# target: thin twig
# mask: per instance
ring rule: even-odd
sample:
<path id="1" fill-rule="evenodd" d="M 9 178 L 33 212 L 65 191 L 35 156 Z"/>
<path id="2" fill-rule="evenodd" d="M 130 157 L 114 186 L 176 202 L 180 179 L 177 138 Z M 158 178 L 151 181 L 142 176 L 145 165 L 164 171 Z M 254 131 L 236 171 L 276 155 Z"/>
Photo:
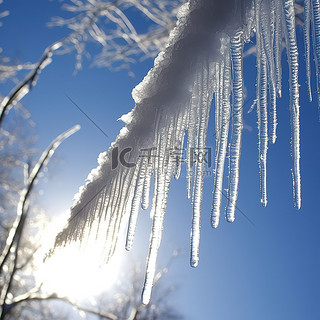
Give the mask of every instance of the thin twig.
<path id="1" fill-rule="evenodd" d="M 63 301 L 69 304 L 70 304 L 77 309 L 103 318 L 105 319 L 114 320 L 118 320 L 117 316 L 110 313 L 105 313 L 86 307 L 80 305 L 67 296 L 61 296 L 56 293 L 54 293 L 47 295 L 41 294 L 37 292 L 29 292 L 27 293 L 22 295 L 15 298 L 12 303 L 7 305 L 7 313 L 10 311 L 19 304 L 23 302 L 35 301 L 54 300 L 58 300 Z"/>
<path id="2" fill-rule="evenodd" d="M 39 74 L 47 65 L 51 63 L 51 57 L 54 51 L 61 47 L 63 45 L 63 41 L 59 41 L 46 48 L 41 59 L 34 69 L 27 76 L 24 80 L 20 83 L 1 101 L 0 106 L 0 127 L 1 127 L 4 117 L 13 105 L 20 101 L 35 85 Z"/>
<path id="3" fill-rule="evenodd" d="M 6 261 L 10 254 L 11 249 L 17 237 L 19 231 L 23 225 L 23 219 L 26 214 L 26 207 L 29 196 L 31 192 L 41 170 L 48 162 L 59 145 L 67 138 L 81 128 L 78 124 L 67 131 L 58 136 L 49 146 L 42 154 L 39 160 L 31 172 L 28 181 L 28 183 L 24 190 L 22 191 L 17 209 L 17 216 L 15 221 L 12 226 L 7 239 L 5 247 L 0 258 L 0 274 L 1 274 Z"/>

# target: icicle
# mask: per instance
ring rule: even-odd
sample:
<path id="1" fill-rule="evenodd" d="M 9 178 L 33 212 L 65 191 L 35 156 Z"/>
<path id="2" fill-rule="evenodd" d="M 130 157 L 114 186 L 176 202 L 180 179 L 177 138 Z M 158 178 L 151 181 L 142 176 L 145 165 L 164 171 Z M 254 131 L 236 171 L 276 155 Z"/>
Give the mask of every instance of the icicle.
<path id="1" fill-rule="evenodd" d="M 267 65 L 266 56 L 262 42 L 261 37 L 261 30 L 259 21 L 260 17 L 261 8 L 257 1 L 256 12 L 256 21 L 257 27 L 256 35 L 257 57 L 257 107 L 258 129 L 258 141 L 259 157 L 258 157 L 260 176 L 260 193 L 261 195 L 260 200 L 264 208 L 267 204 L 267 194 L 266 177 L 267 173 L 266 170 L 266 166 L 268 142 L 268 129 L 267 106 Z"/>
<path id="2" fill-rule="evenodd" d="M 221 118 L 222 112 L 221 107 L 222 109 L 222 95 L 223 75 L 223 70 L 224 66 L 223 61 L 221 63 L 217 64 L 216 68 L 217 76 L 216 75 L 217 81 L 217 89 L 215 95 L 215 129 L 216 147 L 217 149 L 218 143 L 220 139 L 221 127 L 220 129 L 221 122 Z"/>
<path id="3" fill-rule="evenodd" d="M 187 163 L 186 174 L 187 194 L 187 198 L 190 199 L 191 197 L 191 189 L 193 174 L 193 162 L 191 162 L 192 157 L 191 156 L 192 151 L 193 153 L 194 143 L 194 128 L 195 124 L 194 115 L 195 111 L 193 107 L 194 100 L 194 96 L 192 95 L 190 106 L 189 115 L 188 139 L 187 142 Z"/>
<path id="4" fill-rule="evenodd" d="M 193 87 L 191 99 L 189 107 L 189 120 L 188 131 L 187 154 L 187 198 L 190 199 L 191 197 L 191 189 L 192 181 L 194 173 L 193 162 L 193 156 L 195 145 L 196 133 L 199 127 L 199 117 L 197 113 L 200 109 L 197 107 L 198 103 L 198 97 L 195 93 L 199 91 L 198 84 L 195 80 Z"/>
<path id="5" fill-rule="evenodd" d="M 186 116 L 179 115 L 178 117 L 178 121 L 175 140 L 176 140 L 178 144 L 176 148 L 176 145 L 172 150 L 172 155 L 175 160 L 175 166 L 173 175 L 176 180 L 179 179 L 181 171 L 181 165 L 183 158 L 183 149 L 185 132 L 184 128 L 186 127 Z"/>
<path id="6" fill-rule="evenodd" d="M 275 6 L 276 6 L 273 0 L 270 5 L 270 14 L 269 14 L 271 22 L 271 32 L 272 33 L 268 32 L 268 39 L 269 45 L 265 45 L 265 49 L 267 53 L 267 60 L 271 59 L 271 61 L 267 63 L 269 68 L 268 69 L 268 79 L 270 95 L 270 101 L 271 105 L 270 112 L 270 123 L 269 136 L 269 140 L 273 145 L 276 141 L 277 135 L 276 131 L 277 131 L 277 83 L 276 69 L 275 65 L 274 44 L 275 22 L 276 18 L 275 11 Z M 268 22 L 266 19 L 266 25 L 268 28 Z"/>
<path id="7" fill-rule="evenodd" d="M 184 135 L 180 141 L 181 143 L 179 148 L 178 146 L 177 153 L 178 153 L 175 158 L 176 158 L 175 166 L 174 177 L 176 180 L 179 179 L 181 172 L 181 165 L 183 158 L 182 160 L 183 155 L 183 151 Z"/>
<path id="8" fill-rule="evenodd" d="M 227 221 L 232 222 L 234 221 L 235 213 L 235 209 L 238 192 L 239 174 L 239 167 L 241 148 L 241 140 L 243 125 L 243 53 L 243 46 L 242 33 L 240 32 L 231 39 L 231 53 L 233 77 L 233 97 L 232 120 L 232 127 L 230 147 L 229 172 L 228 202 L 226 209 L 226 217 Z"/>
<path id="9" fill-rule="evenodd" d="M 114 210 L 115 206 L 115 203 L 117 199 L 117 195 L 113 193 L 113 197 L 111 197 L 111 200 L 108 206 L 108 211 L 110 215 L 110 217 L 106 234 L 106 239 L 104 251 L 104 259 L 105 261 L 109 261 L 111 252 L 111 244 L 113 239 L 112 239 L 114 232 L 113 232 L 115 227 L 116 221 L 116 215 Z M 120 179 L 117 176 L 115 183 L 113 187 L 114 190 L 119 190 Z"/>
<path id="10" fill-rule="evenodd" d="M 260 58 L 260 67 L 258 67 L 258 94 L 259 96 L 257 104 L 258 127 L 259 133 L 259 139 L 258 143 L 259 147 L 259 157 L 260 179 L 261 202 L 264 207 L 267 205 L 267 181 L 266 183 L 267 175 L 267 168 L 266 170 L 267 162 L 268 136 L 267 130 L 268 126 L 267 115 L 267 78 L 266 58 L 264 53 L 261 49 Z"/>
<path id="11" fill-rule="evenodd" d="M 219 223 L 220 212 L 222 193 L 222 185 L 223 181 L 224 165 L 226 156 L 227 148 L 228 136 L 230 117 L 230 103 L 231 81 L 230 51 L 231 50 L 227 47 L 224 54 L 225 54 L 224 61 L 225 65 L 223 79 L 223 90 L 222 113 L 221 126 L 220 124 L 221 131 L 219 135 L 220 138 L 218 142 L 219 143 L 216 163 L 214 183 L 213 196 L 213 200 L 211 212 L 211 223 L 212 227 L 216 228 Z"/>
<path id="12" fill-rule="evenodd" d="M 200 232 L 201 205 L 201 175 L 202 163 L 196 162 L 195 166 L 194 181 L 192 201 L 193 201 L 193 213 L 192 217 L 191 240 L 191 244 L 190 265 L 195 268 L 198 264 L 199 258 Z M 198 143 L 202 141 L 199 138 L 199 132 L 203 133 L 203 111 L 204 107 L 201 103 L 199 96 L 196 103 L 193 107 L 197 109 L 201 113 L 199 121 L 196 123 L 197 129 L 198 139 L 195 149 L 197 150 L 202 147 Z M 202 92 L 203 88 L 202 89 L 203 81 L 199 74 L 196 84 L 196 89 Z M 194 154 L 194 150 L 191 150 L 192 154 L 188 155 L 193 158 Z"/>
<path id="13" fill-rule="evenodd" d="M 318 99 L 319 117 L 320 115 L 320 1 L 318 0 L 312 0 L 313 2 L 313 20 L 312 18 L 313 26 L 313 35 L 315 63 L 316 65 L 317 91 L 318 95 Z"/>
<path id="14" fill-rule="evenodd" d="M 277 93 L 278 97 L 281 97 L 282 78 L 282 67 L 281 63 L 282 43 L 282 14 L 283 16 L 282 9 L 282 5 L 281 0 L 276 0 L 275 3 L 275 22 L 274 41 L 275 63 L 276 83 Z"/>
<path id="15" fill-rule="evenodd" d="M 257 29 L 260 30 L 263 48 L 265 53 L 268 70 L 269 87 L 270 87 L 271 96 L 274 96 L 274 100 L 276 97 L 276 86 L 275 65 L 274 60 L 273 43 L 273 39 L 272 35 L 274 24 L 272 23 L 272 19 L 270 15 L 270 11 L 272 8 L 272 2 L 262 1 L 261 4 L 261 8 L 259 13 L 259 21 L 260 27 Z M 272 108 L 275 108 L 275 103 L 272 99 Z M 270 28 L 270 22 L 271 24 L 271 31 Z M 274 138 L 271 139 L 274 140 Z"/>
<path id="16" fill-rule="evenodd" d="M 205 161 L 201 161 L 198 158 L 195 164 L 195 173 L 193 195 L 193 212 L 191 234 L 191 250 L 190 265 L 195 268 L 198 264 L 199 258 L 200 230 L 201 209 L 203 189 L 204 177 Z M 209 79 L 209 63 L 204 60 L 202 74 L 198 79 L 198 83 L 201 94 L 198 103 L 199 103 L 200 115 L 199 128 L 197 136 L 197 143 L 195 147 L 197 152 L 204 152 L 206 148 L 206 140 L 208 123 L 209 111 L 212 98 L 213 92 L 210 92 L 208 83 Z"/>
<path id="17" fill-rule="evenodd" d="M 143 186 L 143 190 L 142 197 L 141 206 L 143 210 L 147 210 L 148 206 L 149 208 L 150 189 L 151 180 L 153 169 L 153 164 L 152 166 L 153 161 L 148 157 L 148 165 L 146 171 L 145 178 Z"/>
<path id="18" fill-rule="evenodd" d="M 106 225 L 108 225 L 108 219 L 107 212 L 109 200 L 109 196 L 105 187 L 104 192 L 104 198 L 103 198 L 101 207 L 99 213 L 97 224 L 97 228 L 96 232 L 95 239 L 98 240 L 100 232 L 100 228 Z"/>
<path id="19" fill-rule="evenodd" d="M 284 12 L 286 27 L 286 38 L 290 76 L 290 107 L 291 119 L 292 141 L 293 173 L 293 183 L 294 203 L 296 208 L 300 210 L 301 204 L 301 189 L 300 166 L 300 139 L 299 100 L 298 68 L 298 51 L 296 39 L 294 5 L 292 0 L 285 0 L 284 5 Z M 315 19 L 315 25 L 318 25 L 320 33 L 320 20 Z M 320 14 L 320 12 L 315 9 L 314 14 Z M 318 36 L 320 42 L 320 35 L 319 37 Z"/>
<path id="20" fill-rule="evenodd" d="M 277 109 L 276 94 L 276 90 L 275 86 L 270 86 L 270 100 L 271 104 L 270 113 L 270 118 L 269 141 L 273 144 L 275 144 L 277 137 Z"/>
<path id="21" fill-rule="evenodd" d="M 248 42 L 252 31 L 256 32 L 257 66 L 256 106 L 258 119 L 261 202 L 264 207 L 267 203 L 266 173 L 268 141 L 275 142 L 277 121 L 276 108 L 276 98 L 281 95 L 281 59 L 283 32 L 285 36 L 290 74 L 290 105 L 292 134 L 293 180 L 295 204 L 298 209 L 301 205 L 300 166 L 300 146 L 298 72 L 298 56 L 295 29 L 294 0 L 261 0 L 241 1 L 233 8 L 233 1 L 226 1 L 220 8 L 217 1 L 195 0 L 187 3 L 181 9 L 176 27 L 171 34 L 167 48 L 155 59 L 155 64 L 143 81 L 133 91 L 135 105 L 125 126 L 110 149 L 99 157 L 99 167 L 93 170 L 76 203 L 72 208 L 68 226 L 57 236 L 55 246 L 60 246 L 80 238 L 85 242 L 97 238 L 105 238 L 104 254 L 107 262 L 115 250 L 121 228 L 129 218 L 127 249 L 131 248 L 140 202 L 143 209 L 148 209 L 151 183 L 153 181 L 153 191 L 150 215 L 153 220 L 150 241 L 144 289 L 142 295 L 143 303 L 148 303 L 155 273 L 157 254 L 161 239 L 170 181 L 173 175 L 178 178 L 182 166 L 169 153 L 173 150 L 183 151 L 184 134 L 187 130 L 187 196 L 192 198 L 193 211 L 191 233 L 191 253 L 190 262 L 193 267 L 197 266 L 199 259 L 200 223 L 205 167 L 205 162 L 197 153 L 205 151 L 209 111 L 213 95 L 215 93 L 215 132 L 216 136 L 215 169 L 211 225 L 216 228 L 219 222 L 224 176 L 224 168 L 228 145 L 230 141 L 228 201 L 226 209 L 226 218 L 229 222 L 234 220 L 238 189 L 244 91 L 242 58 L 243 43 Z M 312 32 L 317 75 L 318 96 L 320 100 L 320 0 L 305 0 L 305 24 L 304 36 L 306 44 L 307 75 L 310 83 L 310 20 L 312 20 Z M 136 149 L 124 158 L 135 164 L 135 169 L 121 165 L 114 167 L 122 153 L 128 146 Z M 231 137 L 228 141 L 231 108 L 230 101 L 231 89 L 233 96 Z M 268 129 L 268 88 L 270 96 L 270 124 Z M 148 151 L 143 160 L 138 155 L 138 149 Z"/>
<path id="22" fill-rule="evenodd" d="M 304 0 L 304 35 L 305 53 L 306 71 L 307 83 L 307 87 L 308 91 L 309 101 L 312 101 L 311 81 L 311 77 L 310 50 L 310 32 L 311 12 L 311 5 L 310 0 Z"/>
<path id="23" fill-rule="evenodd" d="M 143 187 L 142 199 L 141 204 L 142 209 L 145 210 L 149 207 L 150 195 L 150 187 L 152 175 L 153 172 L 156 171 L 156 165 L 157 165 L 155 153 L 157 152 L 157 148 L 159 141 L 157 134 L 159 130 L 159 124 L 161 120 L 161 115 L 157 112 L 156 111 L 155 131 L 155 135 L 153 139 L 154 145 L 146 149 L 141 149 L 148 152 L 147 153 L 146 155 L 148 160 L 148 165 L 146 170 L 145 179 Z M 153 185 L 156 185 L 155 181 Z M 153 191 L 156 192 L 156 190 Z"/>
<path id="24" fill-rule="evenodd" d="M 247 114 L 249 114 L 253 111 L 257 104 L 257 99 L 254 99 L 253 103 L 252 104 L 247 112 Z"/>
<path id="25" fill-rule="evenodd" d="M 145 280 L 142 295 L 142 304 L 148 304 L 150 300 L 152 287 L 156 269 L 156 263 L 158 251 L 160 245 L 165 211 L 166 207 L 170 181 L 172 173 L 172 159 L 167 152 L 172 146 L 171 138 L 173 129 L 172 123 L 169 127 L 168 134 L 162 133 L 160 140 L 160 149 L 158 155 L 157 184 L 158 193 L 157 191 L 155 202 L 152 228 L 147 263 Z"/>
<path id="26" fill-rule="evenodd" d="M 217 91 L 215 95 L 216 99 L 215 100 L 215 111 L 216 109 L 215 116 L 215 145 L 216 143 L 215 150 L 215 170 L 217 167 L 217 163 L 219 150 L 221 131 L 222 119 L 223 109 L 222 111 L 223 101 L 223 79 L 225 67 L 225 64 L 223 58 L 222 60 L 218 65 L 218 72 L 219 70 L 217 77 Z"/>
<path id="27" fill-rule="evenodd" d="M 115 227 L 113 231 L 110 254 L 108 260 L 113 256 L 115 251 L 118 240 L 120 229 L 123 224 L 122 222 L 125 216 L 127 217 L 125 207 L 126 209 L 128 201 L 132 202 L 133 194 L 132 181 L 137 181 L 139 170 L 139 164 L 135 166 L 135 170 L 133 170 L 128 174 L 126 176 L 121 182 L 120 193 L 116 207 L 117 208 L 115 211 L 117 217 Z"/>
<path id="28" fill-rule="evenodd" d="M 130 250 L 131 249 L 135 233 L 136 225 L 141 198 L 142 195 L 145 176 L 147 163 L 147 158 L 144 158 L 141 164 L 138 181 L 137 179 L 135 190 L 131 207 L 131 211 L 129 221 L 126 244 L 126 250 Z"/>

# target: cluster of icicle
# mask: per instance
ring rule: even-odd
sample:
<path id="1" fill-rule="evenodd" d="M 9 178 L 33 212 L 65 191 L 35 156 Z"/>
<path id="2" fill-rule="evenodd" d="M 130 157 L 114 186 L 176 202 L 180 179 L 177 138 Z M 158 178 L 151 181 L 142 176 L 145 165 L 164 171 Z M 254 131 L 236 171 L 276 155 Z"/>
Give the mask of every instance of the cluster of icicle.
<path id="1" fill-rule="evenodd" d="M 257 79 L 256 106 L 258 122 L 258 136 L 261 195 L 261 202 L 264 207 L 267 203 L 266 180 L 268 143 L 275 143 L 277 126 L 276 101 L 281 95 L 281 62 L 282 44 L 285 40 L 290 73 L 290 104 L 292 135 L 293 180 L 295 205 L 299 210 L 301 203 L 300 191 L 299 144 L 299 112 L 298 57 L 295 24 L 294 0 L 229 0 L 223 1 L 191 0 L 180 9 L 177 25 L 170 37 L 167 48 L 156 58 L 154 66 L 142 82 L 132 91 L 136 107 L 121 119 L 127 123 L 109 150 L 99 156 L 99 166 L 91 172 L 88 183 L 81 189 L 76 203 L 72 208 L 68 226 L 56 237 L 56 247 L 75 240 L 85 240 L 97 234 L 105 235 L 104 255 L 108 261 L 115 249 L 120 229 L 128 223 L 126 246 L 128 250 L 132 247 L 139 209 L 147 209 L 149 205 L 150 186 L 153 181 L 151 208 L 152 226 L 142 301 L 146 304 L 150 298 L 155 271 L 157 254 L 161 239 L 171 177 L 179 178 L 181 162 L 172 157 L 172 150 L 182 150 L 186 132 L 187 156 L 191 155 L 193 150 L 205 149 L 210 106 L 214 99 L 216 140 L 215 169 L 211 222 L 213 227 L 217 227 L 219 222 L 224 168 L 227 152 L 229 156 L 229 171 L 228 202 L 225 212 L 227 221 L 234 221 L 239 179 L 239 165 L 243 119 L 244 86 L 243 81 L 243 48 L 254 32 L 256 39 L 257 65 Z M 187 196 L 192 199 L 193 212 L 191 236 L 191 266 L 196 267 L 199 259 L 200 219 L 204 177 L 205 163 L 200 161 L 193 163 L 188 158 L 187 165 Z M 314 36 L 316 68 L 320 67 L 320 20 L 319 1 L 305 0 L 305 38 L 308 76 L 310 80 L 310 33 Z M 141 157 L 141 150 L 145 151 Z"/>

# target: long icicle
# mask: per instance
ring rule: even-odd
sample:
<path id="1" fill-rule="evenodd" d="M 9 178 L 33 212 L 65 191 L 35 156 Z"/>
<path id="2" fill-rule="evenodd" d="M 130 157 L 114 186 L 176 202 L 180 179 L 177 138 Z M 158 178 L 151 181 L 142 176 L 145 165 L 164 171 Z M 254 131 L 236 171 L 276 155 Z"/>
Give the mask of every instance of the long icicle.
<path id="1" fill-rule="evenodd" d="M 301 188 L 300 165 L 300 134 L 299 95 L 298 72 L 298 51 L 296 37 L 295 22 L 294 5 L 293 0 L 285 0 L 284 5 L 284 12 L 286 28 L 286 39 L 288 54 L 290 85 L 290 104 L 292 139 L 292 146 L 293 167 L 292 171 L 293 177 L 293 184 L 294 204 L 297 209 L 300 209 L 301 205 Z"/>
<path id="2" fill-rule="evenodd" d="M 141 163 L 141 167 L 139 171 L 139 177 L 136 183 L 136 185 L 134 195 L 132 202 L 130 215 L 128 229 L 127 233 L 126 248 L 128 250 L 130 250 L 132 246 L 135 233 L 136 225 L 140 204 L 141 199 L 143 191 L 144 182 L 145 178 L 145 174 L 147 169 L 147 164 L 148 158 L 144 157 Z"/>
<path id="3" fill-rule="evenodd" d="M 309 101 L 312 101 L 311 78 L 310 47 L 310 33 L 311 13 L 311 5 L 310 0 L 304 0 L 304 35 L 305 53 L 306 71 L 307 85 Z"/>
<path id="4" fill-rule="evenodd" d="M 211 226 L 215 228 L 217 227 L 219 223 L 221 203 L 223 178 L 225 160 L 227 151 L 228 135 L 230 119 L 230 103 L 231 81 L 230 49 L 228 48 L 224 52 L 225 67 L 223 79 L 222 117 L 222 121 L 220 127 L 221 128 L 218 151 L 215 172 L 212 207 L 211 212 Z"/>
<path id="5" fill-rule="evenodd" d="M 267 67 L 266 56 L 262 42 L 261 38 L 260 19 L 260 14 L 261 8 L 258 1 L 256 7 L 256 26 L 257 30 L 256 34 L 257 50 L 257 108 L 258 130 L 258 156 L 260 180 L 260 198 L 261 204 L 265 207 L 267 204 L 267 172 L 266 168 L 267 164 L 268 133 L 267 102 Z"/>
<path id="6" fill-rule="evenodd" d="M 149 248 L 144 286 L 142 294 L 142 304 L 148 304 L 150 300 L 152 287 L 156 269 L 156 262 L 162 234 L 163 224 L 169 188 L 169 185 L 172 173 L 172 160 L 168 152 L 172 146 L 173 123 L 169 127 L 168 134 L 164 133 L 161 134 L 160 143 L 158 171 L 158 194 L 156 195 L 156 199 L 154 207 L 154 211 L 152 229 Z"/>
<path id="7" fill-rule="evenodd" d="M 259 29 L 261 33 L 262 45 L 266 56 L 267 70 L 267 81 L 269 85 L 270 99 L 270 123 L 269 138 L 270 142 L 274 144 L 276 141 L 277 118 L 276 99 L 276 79 L 275 62 L 273 46 L 273 37 L 274 29 L 275 25 L 272 13 L 274 10 L 274 2 L 261 1 L 261 8 L 259 14 L 259 22 L 260 26 Z M 270 27 L 270 22 L 271 24 L 271 30 Z"/>
<path id="8" fill-rule="evenodd" d="M 314 52 L 316 68 L 317 88 L 318 98 L 318 102 L 319 118 L 320 116 L 320 1 L 318 0 L 312 0 L 313 2 L 312 13 L 313 11 L 313 34 Z"/>
<path id="9" fill-rule="evenodd" d="M 205 161 L 202 161 L 198 158 L 196 162 L 193 196 L 193 215 L 192 219 L 191 242 L 191 250 L 190 265 L 195 268 L 198 264 L 199 258 L 200 232 L 200 227 L 201 209 L 203 190 L 204 177 Z M 209 84 L 208 82 L 210 78 L 209 73 L 209 63 L 206 59 L 203 63 L 202 70 L 198 80 L 201 94 L 199 99 L 200 121 L 199 129 L 197 135 L 196 151 L 203 153 L 206 149 L 206 142 L 209 112 L 213 93 L 209 89 Z"/>
<path id="10" fill-rule="evenodd" d="M 229 172 L 228 202 L 226 209 L 226 218 L 228 222 L 233 222 L 235 218 L 235 214 L 236 202 L 238 194 L 239 175 L 239 171 L 241 148 L 241 141 L 243 125 L 243 45 L 242 32 L 238 32 L 231 40 L 231 53 L 233 77 L 233 96 L 232 119 L 232 127 L 230 147 Z"/>
<path id="11" fill-rule="evenodd" d="M 276 82 L 277 96 L 281 98 L 282 92 L 282 66 L 281 62 L 282 46 L 282 13 L 283 9 L 282 4 L 280 0 L 276 0 L 275 3 L 275 21 L 274 42 L 274 50 L 275 62 Z"/>

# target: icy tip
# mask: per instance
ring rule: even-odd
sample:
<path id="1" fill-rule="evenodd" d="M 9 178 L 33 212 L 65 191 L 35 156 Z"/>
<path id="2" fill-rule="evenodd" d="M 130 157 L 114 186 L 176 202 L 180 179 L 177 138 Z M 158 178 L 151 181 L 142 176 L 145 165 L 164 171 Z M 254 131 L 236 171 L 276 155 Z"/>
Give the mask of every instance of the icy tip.
<path id="1" fill-rule="evenodd" d="M 299 201 L 294 201 L 294 207 L 298 210 L 302 209 L 301 208 L 301 200 Z"/>
<path id="2" fill-rule="evenodd" d="M 128 241 L 127 239 L 125 247 L 126 251 L 130 251 L 132 248 L 132 241 Z"/>
<path id="3" fill-rule="evenodd" d="M 217 219 L 211 219 L 211 227 L 215 229 L 217 228 L 219 224 L 219 220 Z"/>
<path id="4" fill-rule="evenodd" d="M 226 221 L 230 223 L 233 223 L 235 219 L 235 217 L 234 216 L 230 216 L 226 215 Z"/>
<path id="5" fill-rule="evenodd" d="M 277 137 L 278 136 L 274 135 L 270 138 L 270 142 L 273 144 L 275 144 L 277 139 Z"/>
<path id="6" fill-rule="evenodd" d="M 198 264 L 199 259 L 192 259 L 191 257 L 190 263 L 191 267 L 195 268 L 199 265 Z"/>
<path id="7" fill-rule="evenodd" d="M 265 200 L 261 199 L 261 203 L 264 208 L 267 206 L 267 200 Z"/>
<path id="8" fill-rule="evenodd" d="M 146 290 L 147 291 L 145 287 L 142 293 L 141 299 L 141 303 L 146 306 L 147 305 L 149 304 L 151 296 L 151 292 L 149 289 L 147 294 Z"/>

